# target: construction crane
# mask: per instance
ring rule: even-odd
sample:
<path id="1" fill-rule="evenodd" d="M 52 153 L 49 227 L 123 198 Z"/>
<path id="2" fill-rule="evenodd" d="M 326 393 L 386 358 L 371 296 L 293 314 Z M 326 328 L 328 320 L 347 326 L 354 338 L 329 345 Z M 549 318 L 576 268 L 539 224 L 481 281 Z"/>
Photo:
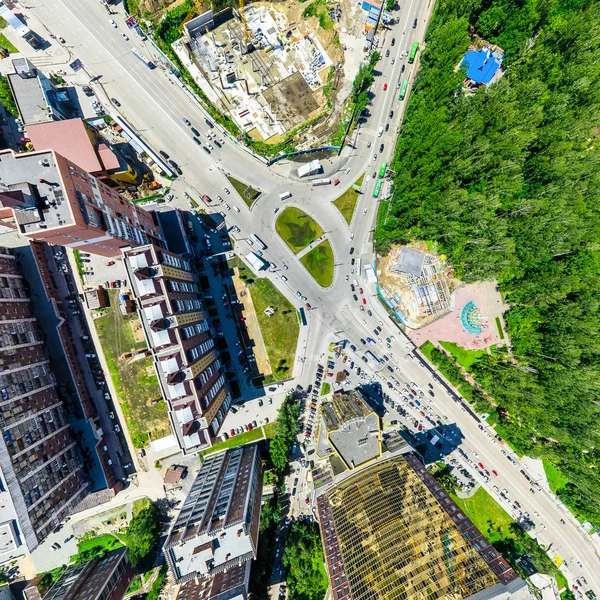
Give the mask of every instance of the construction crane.
<path id="1" fill-rule="evenodd" d="M 239 0 L 240 17 L 242 25 L 243 34 L 246 47 L 248 46 L 249 40 L 248 30 L 246 21 L 245 16 L 245 11 L 244 0 Z"/>

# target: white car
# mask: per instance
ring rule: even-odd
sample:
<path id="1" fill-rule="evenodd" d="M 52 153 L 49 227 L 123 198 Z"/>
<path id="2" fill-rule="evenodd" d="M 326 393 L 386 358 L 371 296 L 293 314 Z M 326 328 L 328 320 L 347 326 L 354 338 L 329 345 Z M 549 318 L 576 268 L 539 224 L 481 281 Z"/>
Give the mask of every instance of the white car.
<path id="1" fill-rule="evenodd" d="M 227 210 L 231 210 L 231 207 L 227 204 L 224 205 Z"/>
<path id="2" fill-rule="evenodd" d="M 229 189 L 226 187 L 223 188 L 226 194 L 229 195 L 230 193 Z"/>
<path id="3" fill-rule="evenodd" d="M 121 32 L 121 36 L 125 39 L 124 40 L 128 41 L 129 39 L 127 35 L 125 33 Z"/>
<path id="4" fill-rule="evenodd" d="M 235 208 L 234 206 L 234 210 L 238 213 L 240 213 L 240 209 L 236 206 Z"/>
<path id="5" fill-rule="evenodd" d="M 109 20 L 109 21 L 111 25 L 115 28 L 117 28 L 117 23 L 112 19 Z"/>
<path id="6" fill-rule="evenodd" d="M 219 202 L 223 202 L 223 198 L 222 197 L 218 195 L 217 198 L 217 199 Z"/>

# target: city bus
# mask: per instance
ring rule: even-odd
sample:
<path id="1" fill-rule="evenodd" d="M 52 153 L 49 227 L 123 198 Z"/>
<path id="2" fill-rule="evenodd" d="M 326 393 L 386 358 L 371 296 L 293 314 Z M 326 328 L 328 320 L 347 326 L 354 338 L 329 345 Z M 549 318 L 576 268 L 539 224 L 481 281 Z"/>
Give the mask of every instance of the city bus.
<path id="1" fill-rule="evenodd" d="M 385 176 L 387 169 L 387 163 L 383 163 L 380 168 L 379 173 L 379 178 L 383 179 Z"/>
<path id="2" fill-rule="evenodd" d="M 299 310 L 300 317 L 302 325 L 302 326 L 306 326 L 307 325 L 307 321 L 304 309 L 303 307 L 300 307 Z"/>
<path id="3" fill-rule="evenodd" d="M 267 247 L 265 243 L 255 234 L 251 234 L 250 238 L 262 249 L 265 250 Z"/>
<path id="4" fill-rule="evenodd" d="M 373 361 L 374 363 L 378 365 L 381 364 L 381 360 L 376 357 L 371 351 L 367 350 L 365 353 L 365 356 L 369 359 Z"/>
<path id="5" fill-rule="evenodd" d="M 381 189 L 381 188 L 383 181 L 380 177 L 377 181 L 374 192 L 373 193 L 373 198 L 377 198 L 379 196 Z"/>
<path id="6" fill-rule="evenodd" d="M 408 79 L 404 79 L 402 82 L 400 92 L 398 99 L 400 101 L 404 100 L 407 91 L 408 83 Z"/>
<path id="7" fill-rule="evenodd" d="M 409 65 L 410 64 L 414 62 L 419 46 L 418 40 L 417 42 L 416 40 L 413 44 L 408 60 Z"/>

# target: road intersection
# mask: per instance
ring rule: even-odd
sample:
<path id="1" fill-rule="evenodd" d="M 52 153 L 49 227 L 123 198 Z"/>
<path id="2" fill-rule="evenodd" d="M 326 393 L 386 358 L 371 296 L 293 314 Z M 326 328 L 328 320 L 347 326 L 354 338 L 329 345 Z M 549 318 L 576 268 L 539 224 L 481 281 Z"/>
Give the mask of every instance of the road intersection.
<path id="1" fill-rule="evenodd" d="M 333 339 L 347 339 L 358 348 L 355 361 L 363 366 L 361 338 L 370 337 L 380 320 L 383 324 L 379 340 L 394 335 L 391 349 L 385 350 L 401 381 L 416 382 L 423 391 L 433 386 L 432 408 L 458 427 L 463 437 L 462 447 L 469 456 L 476 452 L 486 467 L 499 470 L 497 485 L 508 490 L 511 501 L 517 500 L 526 512 L 543 515 L 536 523 L 535 537 L 565 562 L 562 569 L 572 583 L 584 573 L 590 588 L 600 592 L 600 559 L 590 537 L 552 494 L 544 490 L 531 494 L 530 484 L 521 474 L 522 464 L 508 461 L 501 445 L 465 406 L 450 399 L 448 385 L 433 378 L 433 371 L 391 320 L 377 298 L 376 286 L 363 280 L 360 274 L 351 275 L 350 247 L 363 264 L 372 264 L 375 257 L 372 238 L 378 203 L 371 199 L 375 181 L 370 174 L 391 157 L 406 103 L 397 101 L 397 82 L 401 75 L 413 81 L 418 63 L 407 65 L 406 53 L 415 39 L 422 44 L 432 8 L 425 0 L 412 0 L 396 12 L 398 23 L 380 35 L 380 59 L 367 121 L 358 128 L 355 148 L 347 148 L 340 156 L 324 162 L 326 175 L 339 177 L 342 185 L 315 188 L 297 178 L 294 164 L 282 161 L 269 168 L 228 138 L 223 147 L 207 154 L 193 142 L 189 127 L 184 124 L 184 117 L 199 129 L 204 143 L 207 131 L 202 111 L 192 102 L 170 75 L 159 69 L 151 71 L 132 55 L 132 46 L 144 48 L 137 35 L 127 42 L 119 35 L 126 27 L 122 18 L 117 15 L 118 31 L 110 25 L 108 15 L 100 3 L 83 0 L 36 0 L 30 10 L 55 34 L 66 38 L 71 56 L 81 58 L 89 77 L 101 77 L 95 88 L 108 107 L 111 96 L 119 99 L 122 114 L 154 148 L 166 151 L 183 168 L 183 177 L 172 186 L 175 191 L 187 190 L 199 200 L 204 193 L 215 199 L 229 185 L 225 173 L 263 191 L 261 198 L 249 209 L 234 191 L 226 201 L 240 210 L 226 212 L 227 225 L 237 227 L 235 250 L 242 257 L 253 249 L 245 240 L 254 232 L 266 243 L 265 258 L 279 267 L 266 275 L 297 307 L 299 290 L 313 307 L 308 313 L 308 333 L 298 355 L 303 360 L 295 368 L 296 381 L 305 387 L 312 382 L 316 364 Z M 327 289 L 320 288 L 275 232 L 276 207 L 297 206 L 315 218 L 322 226 L 334 252 L 336 268 L 333 284 Z M 362 173 L 366 173 L 361 196 L 349 227 L 331 202 L 354 183 Z M 359 310 L 359 303 L 354 301 L 347 277 L 360 279 L 371 316 Z M 283 191 L 291 191 L 292 197 L 282 202 L 278 196 Z M 222 204 L 214 203 L 207 212 L 225 210 Z M 389 131 L 378 136 L 379 127 L 390 123 Z M 175 199 L 174 205 L 185 206 L 183 199 Z M 281 279 L 283 263 L 290 267 Z M 417 28 L 411 27 L 416 16 Z M 378 152 L 382 142 L 385 152 Z M 376 349 L 381 354 L 384 344 Z"/>

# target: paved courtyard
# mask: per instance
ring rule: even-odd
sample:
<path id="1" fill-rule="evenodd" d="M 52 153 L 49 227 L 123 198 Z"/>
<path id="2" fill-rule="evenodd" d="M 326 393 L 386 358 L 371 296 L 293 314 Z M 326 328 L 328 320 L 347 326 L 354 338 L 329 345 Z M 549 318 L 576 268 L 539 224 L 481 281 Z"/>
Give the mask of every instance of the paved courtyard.
<path id="1" fill-rule="evenodd" d="M 498 336 L 497 329 L 494 321 L 497 316 L 502 320 L 502 314 L 510 307 L 503 303 L 500 293 L 496 289 L 496 281 L 487 281 L 462 286 L 453 293 L 450 313 L 420 329 L 409 332 L 409 336 L 418 347 L 428 340 L 437 345 L 441 341 L 453 342 L 464 348 L 474 350 L 484 349 L 493 345 L 503 343 Z M 481 329 L 480 333 L 471 332 L 466 329 L 463 322 L 463 315 L 468 313 L 470 306 L 474 308 L 477 326 L 472 330 Z"/>

